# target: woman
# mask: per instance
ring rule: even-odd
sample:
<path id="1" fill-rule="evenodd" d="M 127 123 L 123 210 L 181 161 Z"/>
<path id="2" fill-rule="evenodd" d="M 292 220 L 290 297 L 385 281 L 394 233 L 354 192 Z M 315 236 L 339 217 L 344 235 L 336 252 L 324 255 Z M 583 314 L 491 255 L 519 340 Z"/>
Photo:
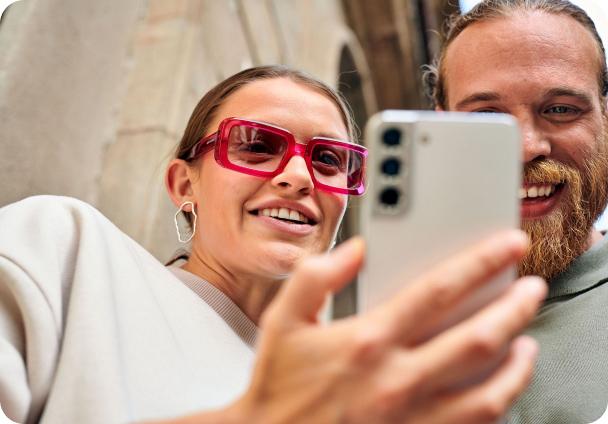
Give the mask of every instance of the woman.
<path id="1" fill-rule="evenodd" d="M 192 223 L 192 253 L 183 268 L 164 267 L 93 209 L 75 200 L 44 197 L 28 199 L 0 210 L 0 402 L 10 419 L 30 423 L 122 423 L 165 418 L 167 423 L 406 422 L 410 423 L 491 422 L 504 412 L 529 379 L 536 353 L 535 341 L 516 336 L 531 319 L 546 293 L 543 282 L 532 278 L 520 280 L 511 290 L 472 318 L 425 342 L 422 338 L 438 320 L 468 294 L 522 256 L 527 242 L 519 232 L 500 234 L 440 266 L 378 310 L 320 327 L 316 318 L 327 293 L 338 291 L 354 278 L 363 263 L 363 242 L 353 238 L 325 256 L 333 242 L 346 206 L 346 194 L 361 194 L 364 150 L 347 142 L 354 138 L 348 112 L 334 91 L 307 74 L 275 66 L 246 70 L 217 85 L 197 106 L 165 177 L 169 194 L 179 211 L 186 211 Z M 458 390 L 451 389 L 503 353 L 508 345 L 508 358 L 486 381 Z M 181 241 L 189 238 L 177 229 Z"/>

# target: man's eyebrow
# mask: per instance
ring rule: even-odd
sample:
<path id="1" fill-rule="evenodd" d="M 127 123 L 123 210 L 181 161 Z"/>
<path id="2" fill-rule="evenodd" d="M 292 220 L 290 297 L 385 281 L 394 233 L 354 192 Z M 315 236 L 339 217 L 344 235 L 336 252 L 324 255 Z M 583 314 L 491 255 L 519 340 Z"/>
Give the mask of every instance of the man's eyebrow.
<path id="1" fill-rule="evenodd" d="M 573 97 L 585 103 L 590 104 L 593 102 L 592 97 L 587 92 L 566 87 L 555 87 L 550 89 L 549 89 L 544 93 L 543 98 L 547 99 L 549 98 L 558 97 L 562 96 Z"/>
<path id="2" fill-rule="evenodd" d="M 459 101 L 456 105 L 454 110 L 460 110 L 471 104 L 478 102 L 491 101 L 499 101 L 503 98 L 497 93 L 492 91 L 486 91 L 482 92 L 477 92 L 470 95 Z"/>

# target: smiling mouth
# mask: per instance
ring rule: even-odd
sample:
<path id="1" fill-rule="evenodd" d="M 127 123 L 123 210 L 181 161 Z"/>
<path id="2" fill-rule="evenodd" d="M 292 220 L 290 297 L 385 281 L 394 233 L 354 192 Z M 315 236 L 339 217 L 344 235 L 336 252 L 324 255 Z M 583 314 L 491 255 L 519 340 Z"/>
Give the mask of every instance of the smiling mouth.
<path id="1" fill-rule="evenodd" d="M 288 208 L 268 208 L 264 209 L 256 210 L 250 212 L 251 214 L 256 215 L 270 217 L 279 220 L 296 224 L 303 225 L 315 225 L 316 223 L 311 219 L 299 212 Z"/>
<path id="2" fill-rule="evenodd" d="M 519 198 L 523 204 L 538 203 L 546 200 L 554 195 L 560 188 L 564 186 L 564 183 L 553 184 L 549 183 L 541 183 L 532 185 L 527 188 L 523 188 L 523 187 L 519 189 Z"/>

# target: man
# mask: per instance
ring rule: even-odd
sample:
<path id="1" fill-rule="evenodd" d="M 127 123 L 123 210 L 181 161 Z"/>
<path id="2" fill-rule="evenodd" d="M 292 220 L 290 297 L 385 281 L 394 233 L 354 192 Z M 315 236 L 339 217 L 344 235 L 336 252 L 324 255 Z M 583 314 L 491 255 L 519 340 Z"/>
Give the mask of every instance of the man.
<path id="1" fill-rule="evenodd" d="M 594 229 L 593 224 L 605 208 L 608 200 L 608 163 L 606 97 L 608 89 L 605 52 L 593 23 L 583 11 L 565 0 L 486 0 L 470 12 L 454 19 L 449 29 L 444 49 L 436 67 L 432 67 L 426 77 L 437 110 L 508 113 L 516 117 L 521 127 L 524 175 L 520 192 L 522 227 L 530 236 L 532 243 L 529 253 L 520 263 L 519 273 L 542 275 L 549 283 L 549 296 L 528 332 L 539 341 L 541 351 L 532 384 L 512 410 L 510 423 L 587 423 L 597 420 L 604 412 L 608 403 L 608 283 L 608 239 Z"/>

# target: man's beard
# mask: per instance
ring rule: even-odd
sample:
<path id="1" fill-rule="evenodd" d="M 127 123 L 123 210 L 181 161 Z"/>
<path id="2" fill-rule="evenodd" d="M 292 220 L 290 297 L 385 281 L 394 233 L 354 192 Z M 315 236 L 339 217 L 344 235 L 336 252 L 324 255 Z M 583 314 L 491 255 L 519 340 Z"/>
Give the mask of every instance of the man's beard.
<path id="1" fill-rule="evenodd" d="M 528 183 L 539 183 L 566 184 L 559 207 L 546 217 L 532 220 L 522 220 L 521 227 L 530 237 L 530 249 L 518 265 L 519 275 L 538 275 L 549 281 L 569 267 L 573 260 L 582 254 L 589 245 L 592 226 L 605 209 L 608 202 L 608 149 L 606 137 L 606 122 L 604 122 L 604 132 L 597 138 L 597 152 L 585 152 L 587 157 L 584 163 L 584 169 L 580 170 L 571 165 L 551 160 L 534 161 L 526 165 L 524 171 L 524 181 Z"/>

